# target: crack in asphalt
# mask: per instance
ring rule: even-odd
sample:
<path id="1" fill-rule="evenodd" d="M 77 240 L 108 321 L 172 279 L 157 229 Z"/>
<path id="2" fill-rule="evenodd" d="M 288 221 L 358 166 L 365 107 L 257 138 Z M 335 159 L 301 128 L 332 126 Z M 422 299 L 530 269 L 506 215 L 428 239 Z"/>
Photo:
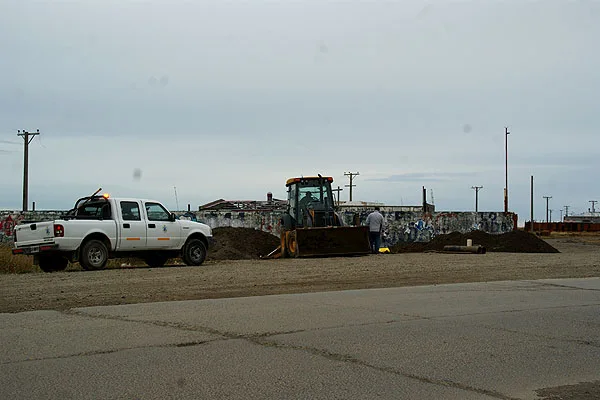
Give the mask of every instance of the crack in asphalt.
<path id="1" fill-rule="evenodd" d="M 119 316 L 100 314 L 90 314 L 73 310 L 66 310 L 61 312 L 68 315 L 73 315 L 91 319 L 100 319 L 113 320 L 123 322 L 130 322 L 148 325 L 172 328 L 194 332 L 198 332 L 216 335 L 222 337 L 212 339 L 206 341 L 215 341 L 233 339 L 241 339 L 258 338 L 306 332 L 317 330 L 324 330 L 337 329 L 346 327 L 367 326 L 371 325 L 397 323 L 405 320 L 394 320 L 338 325 L 314 329 L 302 329 L 278 331 L 271 331 L 253 334 L 243 334 L 227 331 L 223 331 L 203 326 L 186 324 L 178 322 L 171 322 L 156 320 L 140 320 Z"/>
<path id="2" fill-rule="evenodd" d="M 492 326 L 484 324 L 479 325 L 475 324 L 474 326 L 496 331 L 505 332 L 516 334 L 527 337 L 532 337 L 541 339 L 554 340 L 567 343 L 572 343 L 584 345 L 594 347 L 600 348 L 600 342 L 598 343 L 592 341 L 579 339 L 575 339 L 561 338 L 548 335 L 537 334 L 528 332 L 526 332 L 499 327 Z"/>
<path id="3" fill-rule="evenodd" d="M 267 347 L 286 349 L 300 351 L 326 358 L 333 361 L 350 363 L 375 370 L 380 372 L 389 373 L 418 381 L 424 383 L 447 387 L 451 387 L 467 391 L 486 395 L 492 397 L 505 400 L 519 400 L 518 398 L 514 398 L 495 391 L 478 388 L 447 379 L 436 379 L 414 374 L 390 367 L 383 367 L 371 364 L 350 355 L 339 353 L 335 353 L 320 349 L 304 346 L 299 346 L 270 341 L 265 341 L 258 338 L 247 338 L 248 341 Z"/>
<path id="4" fill-rule="evenodd" d="M 560 306 L 537 307 L 531 308 L 521 309 L 503 310 L 480 312 L 460 314 L 455 314 L 443 315 L 427 317 L 422 316 L 421 319 L 433 320 L 451 318 L 457 317 L 474 316 L 488 315 L 499 314 L 518 313 L 534 311 L 538 311 L 560 309 L 564 309 L 576 307 L 578 308 L 589 307 L 595 307 L 600 306 L 600 303 L 592 303 L 590 304 L 576 304 Z"/>
<path id="5" fill-rule="evenodd" d="M 117 348 L 108 350 L 98 350 L 57 356 L 33 358 L 16 361 L 0 362 L 0 365 L 11 365 L 31 362 L 52 360 L 65 359 L 76 357 L 82 357 L 100 355 L 117 353 L 123 351 L 139 349 L 156 348 L 164 348 L 179 347 L 196 346 L 206 344 L 212 342 L 211 340 L 204 341 L 195 341 L 166 344 L 146 345 Z"/>
<path id="6" fill-rule="evenodd" d="M 525 281 L 533 284 L 537 286 L 547 286 L 561 288 L 578 290 L 589 291 L 600 291 L 600 289 L 590 288 L 584 288 L 580 287 L 554 283 L 547 282 L 531 281 Z"/>

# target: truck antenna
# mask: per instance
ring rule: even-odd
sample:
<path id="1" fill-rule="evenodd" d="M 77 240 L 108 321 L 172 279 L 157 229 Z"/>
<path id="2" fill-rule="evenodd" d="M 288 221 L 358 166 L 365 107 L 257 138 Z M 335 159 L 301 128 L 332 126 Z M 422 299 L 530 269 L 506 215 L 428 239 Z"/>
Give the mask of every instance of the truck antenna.
<path id="1" fill-rule="evenodd" d="M 179 206 L 178 202 L 177 191 L 176 186 L 174 186 L 175 197 L 177 209 L 178 212 L 179 210 Z"/>

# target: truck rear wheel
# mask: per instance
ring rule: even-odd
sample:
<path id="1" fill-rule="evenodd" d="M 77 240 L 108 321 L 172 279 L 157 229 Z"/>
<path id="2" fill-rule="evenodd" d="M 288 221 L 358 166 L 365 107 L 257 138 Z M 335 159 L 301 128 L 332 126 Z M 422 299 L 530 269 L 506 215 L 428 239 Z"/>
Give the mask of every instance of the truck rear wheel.
<path id="1" fill-rule="evenodd" d="M 185 264 L 189 266 L 198 266 L 202 264 L 206 258 L 207 252 L 205 244 L 199 239 L 191 239 L 183 246 L 183 255 L 182 257 Z"/>
<path id="2" fill-rule="evenodd" d="M 41 254 L 39 257 L 39 266 L 42 271 L 47 272 L 63 271 L 68 265 L 68 259 L 59 255 L 53 254 Z"/>
<path id="3" fill-rule="evenodd" d="M 108 250 L 106 246 L 102 241 L 93 239 L 85 243 L 81 251 L 80 263 L 82 267 L 86 270 L 99 270 L 104 268 L 108 260 Z"/>

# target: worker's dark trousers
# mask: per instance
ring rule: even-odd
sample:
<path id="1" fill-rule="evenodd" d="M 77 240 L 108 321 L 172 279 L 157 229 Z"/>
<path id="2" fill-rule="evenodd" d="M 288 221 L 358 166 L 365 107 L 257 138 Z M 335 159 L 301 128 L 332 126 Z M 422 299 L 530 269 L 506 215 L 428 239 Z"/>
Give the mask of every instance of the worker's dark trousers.
<path id="1" fill-rule="evenodd" d="M 380 232 L 369 232 L 369 237 L 371 249 L 372 253 L 375 254 L 379 253 L 379 250 L 381 242 L 381 236 Z"/>

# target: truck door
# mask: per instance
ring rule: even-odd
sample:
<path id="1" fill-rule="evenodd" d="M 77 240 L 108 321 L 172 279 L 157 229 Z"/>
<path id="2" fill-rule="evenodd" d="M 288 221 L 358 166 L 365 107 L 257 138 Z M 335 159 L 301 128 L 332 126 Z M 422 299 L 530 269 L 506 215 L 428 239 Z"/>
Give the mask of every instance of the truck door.
<path id="1" fill-rule="evenodd" d="M 119 201 L 119 208 L 120 217 L 119 228 L 119 250 L 140 250 L 146 248 L 147 238 L 147 234 L 146 221 L 142 220 L 141 207 L 139 201 Z"/>
<path id="2" fill-rule="evenodd" d="M 178 248 L 181 241 L 180 225 L 179 221 L 170 221 L 170 214 L 161 204 L 152 202 L 146 202 L 145 207 L 147 219 L 147 245 L 148 249 L 159 249 Z"/>

